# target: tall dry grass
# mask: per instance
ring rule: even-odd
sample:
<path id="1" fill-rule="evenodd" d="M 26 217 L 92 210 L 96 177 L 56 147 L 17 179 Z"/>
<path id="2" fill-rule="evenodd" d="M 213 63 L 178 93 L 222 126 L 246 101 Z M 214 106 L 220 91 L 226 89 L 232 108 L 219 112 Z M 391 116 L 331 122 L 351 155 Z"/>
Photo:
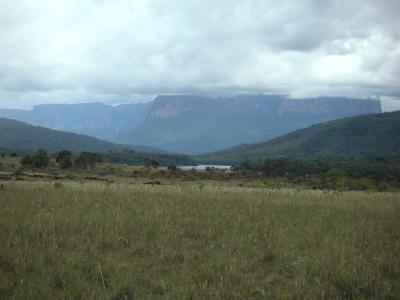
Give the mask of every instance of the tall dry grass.
<path id="1" fill-rule="evenodd" d="M 58 189 L 51 182 L 6 182 L 0 192 L 0 299 L 189 299 L 290 299 L 294 298 L 309 299 L 317 298 L 394 299 L 400 297 L 400 194 L 380 193 L 329 193 L 317 191 L 256 189 L 252 188 L 189 184 L 163 186 L 65 182 Z"/>

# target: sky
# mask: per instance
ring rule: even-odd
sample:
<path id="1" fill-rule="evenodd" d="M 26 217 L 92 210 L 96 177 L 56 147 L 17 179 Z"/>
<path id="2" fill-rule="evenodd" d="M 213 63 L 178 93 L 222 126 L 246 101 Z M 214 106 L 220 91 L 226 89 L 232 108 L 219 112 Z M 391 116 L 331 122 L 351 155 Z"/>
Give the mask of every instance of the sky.
<path id="1" fill-rule="evenodd" d="M 230 95 L 240 93 L 282 93 L 294 98 L 324 96 L 381 97 L 388 111 L 400 107 L 400 0 L 390 0 L 206 0 L 0 0 L 0 107 L 25 108 L 44 103 L 73 103 L 99 101 L 110 104 L 149 101 L 159 94 L 184 94 Z"/>

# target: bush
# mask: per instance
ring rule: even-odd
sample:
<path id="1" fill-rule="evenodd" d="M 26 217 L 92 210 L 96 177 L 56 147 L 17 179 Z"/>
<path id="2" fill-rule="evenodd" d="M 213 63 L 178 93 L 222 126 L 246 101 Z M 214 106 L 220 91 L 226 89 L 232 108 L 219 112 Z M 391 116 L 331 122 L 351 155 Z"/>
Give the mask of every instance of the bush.
<path id="1" fill-rule="evenodd" d="M 173 171 L 177 170 L 177 166 L 175 164 L 171 164 L 169 165 L 168 165 L 167 169 Z"/>
<path id="2" fill-rule="evenodd" d="M 21 163 L 21 164 L 26 166 L 27 165 L 31 165 L 32 163 L 32 157 L 30 155 L 26 155 L 22 158 Z"/>
<path id="3" fill-rule="evenodd" d="M 330 188 L 336 190 L 336 189 L 343 190 L 345 187 L 346 180 L 345 178 L 345 174 L 342 170 L 335 168 L 332 169 L 326 173 L 326 177 L 329 189 Z"/>
<path id="4" fill-rule="evenodd" d="M 158 167 L 159 165 L 159 161 L 153 158 L 145 158 L 144 161 L 145 166 L 148 167 Z"/>
<path id="5" fill-rule="evenodd" d="M 21 163 L 22 165 L 26 166 L 30 166 L 33 168 L 40 168 L 47 167 L 49 163 L 49 158 L 47 154 L 47 151 L 43 149 L 39 149 L 36 154 L 32 156 L 28 155 L 26 155 L 22 158 Z"/>
<path id="6" fill-rule="evenodd" d="M 32 160 L 31 165 L 35 168 L 40 168 L 47 167 L 49 162 L 49 158 L 47 154 L 47 151 L 43 149 L 39 149 L 36 154 L 36 155 L 32 157 Z"/>
<path id="7" fill-rule="evenodd" d="M 94 167 L 95 163 L 98 163 L 102 161 L 100 155 L 95 153 L 86 152 L 82 152 L 75 160 L 75 165 L 80 168 Z"/>
<path id="8" fill-rule="evenodd" d="M 57 155 L 56 160 L 62 170 L 63 169 L 71 168 L 73 164 L 72 163 L 72 154 L 71 152 L 67 150 L 62 150 L 64 151 L 60 151 Z"/>
<path id="9" fill-rule="evenodd" d="M 379 182 L 377 185 L 376 189 L 378 190 L 376 191 L 383 192 L 389 191 L 391 190 L 391 186 L 388 183 L 384 182 Z"/>

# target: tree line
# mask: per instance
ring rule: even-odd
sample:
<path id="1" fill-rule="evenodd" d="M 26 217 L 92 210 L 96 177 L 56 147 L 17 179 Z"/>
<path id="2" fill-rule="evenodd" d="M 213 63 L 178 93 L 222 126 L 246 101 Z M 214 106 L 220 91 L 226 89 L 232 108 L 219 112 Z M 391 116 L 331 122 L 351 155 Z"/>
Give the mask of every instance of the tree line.
<path id="1" fill-rule="evenodd" d="M 61 169 L 66 169 L 70 168 L 74 166 L 79 168 L 83 168 L 92 167 L 97 163 L 102 161 L 101 155 L 96 153 L 86 152 L 81 152 L 78 156 L 74 157 L 71 151 L 67 150 L 63 150 L 53 155 L 56 161 Z M 20 163 L 25 166 L 29 166 L 33 168 L 44 168 L 48 166 L 50 162 L 50 158 L 46 150 L 42 149 L 38 149 L 37 153 L 30 155 L 28 154 L 23 157 Z"/>
<path id="2" fill-rule="evenodd" d="M 124 163 L 139 165 L 143 165 L 147 167 L 156 167 L 167 164 L 168 166 L 173 165 L 180 161 L 179 159 L 175 160 L 173 155 L 163 154 L 154 154 L 145 156 L 141 153 L 137 153 L 132 151 L 128 151 L 115 153 L 114 152 L 102 153 L 81 152 L 78 156 L 74 156 L 72 152 L 68 150 L 63 150 L 53 155 L 49 156 L 47 151 L 43 149 L 38 149 L 36 153 L 24 155 L 20 163 L 25 166 L 29 166 L 36 169 L 48 167 L 52 157 L 55 160 L 61 169 L 68 169 L 74 167 L 85 169 L 85 168 L 92 167 L 97 163 L 103 162 L 118 163 Z M 183 159 L 182 161 L 187 161 Z"/>
<path id="3" fill-rule="evenodd" d="M 283 178 L 292 182 L 309 184 L 318 188 L 345 189 L 349 188 L 354 189 L 363 189 L 362 186 L 368 187 L 377 186 L 383 187 L 383 185 L 400 186 L 400 155 L 393 155 L 391 156 L 383 156 L 331 158 L 324 157 L 310 160 L 306 160 L 290 158 L 268 159 L 260 163 L 253 163 L 245 162 L 236 168 L 243 173 L 254 174 L 255 172 L 260 173 L 265 177 L 276 178 Z M 355 185 L 361 185 L 359 188 Z"/>

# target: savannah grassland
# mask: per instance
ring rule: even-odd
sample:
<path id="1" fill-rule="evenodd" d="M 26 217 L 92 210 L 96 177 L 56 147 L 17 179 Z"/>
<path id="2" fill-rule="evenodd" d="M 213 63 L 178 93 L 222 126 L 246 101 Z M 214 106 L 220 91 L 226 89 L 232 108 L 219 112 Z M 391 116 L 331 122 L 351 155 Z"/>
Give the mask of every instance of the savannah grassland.
<path id="1" fill-rule="evenodd" d="M 392 193 L 346 192 L 341 193 L 292 189 L 274 189 L 223 185 L 216 182 L 176 182 L 166 185 L 146 185 L 136 179 L 111 183 L 87 180 L 83 181 L 66 180 L 60 185 L 54 186 L 54 181 L 37 179 L 3 181 L 0 196 L 0 299 L 277 299 L 344 299 L 397 299 L 400 295 L 400 194 Z"/>

